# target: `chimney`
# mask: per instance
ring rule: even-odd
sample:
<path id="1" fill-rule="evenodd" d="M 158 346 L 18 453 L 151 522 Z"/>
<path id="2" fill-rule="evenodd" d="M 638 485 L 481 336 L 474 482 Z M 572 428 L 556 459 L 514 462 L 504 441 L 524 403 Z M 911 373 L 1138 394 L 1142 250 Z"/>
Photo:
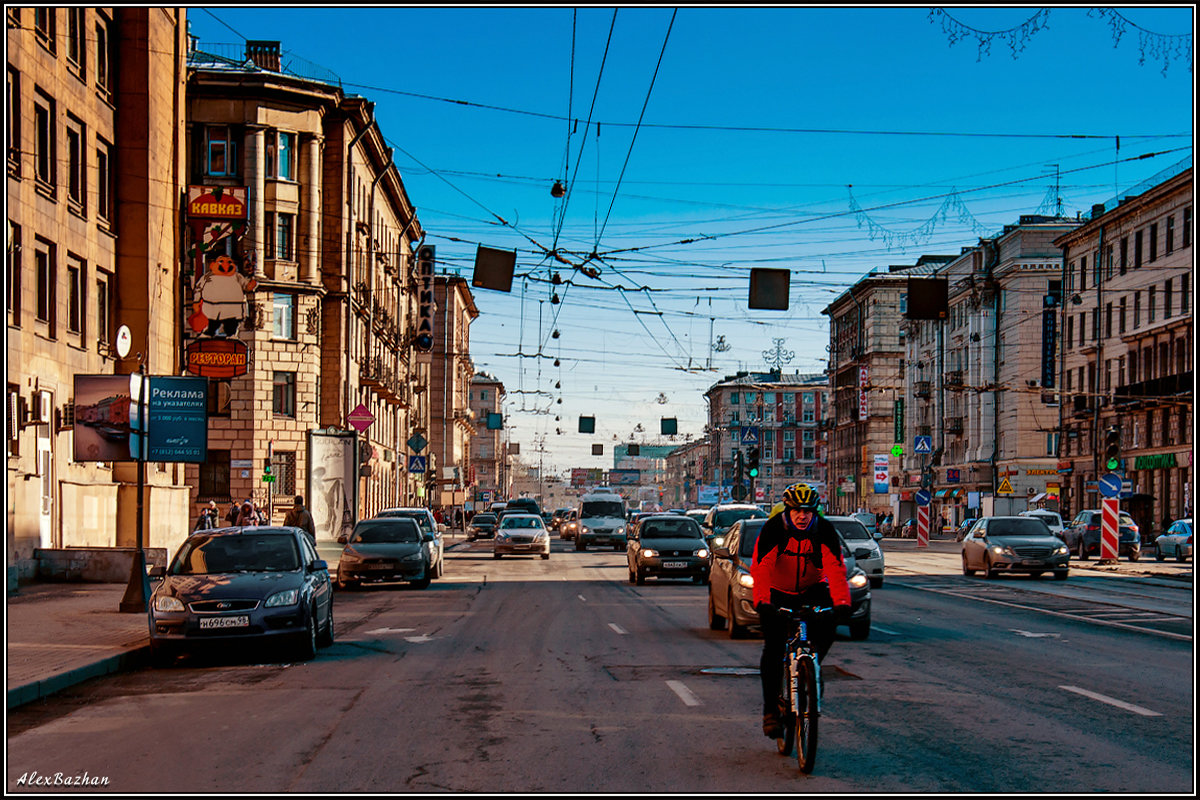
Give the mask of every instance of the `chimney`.
<path id="1" fill-rule="evenodd" d="M 280 41 L 256 40 L 247 40 L 246 45 L 246 58 L 252 62 L 261 69 L 270 71 L 279 72 L 281 68 Z"/>
<path id="2" fill-rule="evenodd" d="M 1105 213 L 1105 205 L 1101 203 L 1102 204 L 1093 204 L 1091 212 L 1091 219 L 1095 220 L 1101 216 Z"/>

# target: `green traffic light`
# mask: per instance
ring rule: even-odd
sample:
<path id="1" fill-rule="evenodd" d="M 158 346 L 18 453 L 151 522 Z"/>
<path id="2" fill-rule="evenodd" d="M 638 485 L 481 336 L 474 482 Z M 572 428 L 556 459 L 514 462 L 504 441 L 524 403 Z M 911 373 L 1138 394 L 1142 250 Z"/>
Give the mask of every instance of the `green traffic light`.
<path id="1" fill-rule="evenodd" d="M 1120 464 L 1120 460 L 1114 457 L 1109 457 L 1105 463 L 1106 467 L 1109 471 L 1113 471 L 1119 468 Z"/>
<path id="2" fill-rule="evenodd" d="M 752 478 L 756 478 L 759 473 L 758 467 L 752 467 L 749 471 L 749 476 Z"/>

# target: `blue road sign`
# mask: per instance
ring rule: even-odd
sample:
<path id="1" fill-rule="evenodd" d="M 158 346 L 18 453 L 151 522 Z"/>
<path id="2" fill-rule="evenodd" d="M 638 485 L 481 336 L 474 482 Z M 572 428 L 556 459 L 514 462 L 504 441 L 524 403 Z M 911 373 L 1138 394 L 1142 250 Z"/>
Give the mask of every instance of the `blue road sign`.
<path id="1" fill-rule="evenodd" d="M 916 436 L 914 439 L 914 454 L 932 454 L 932 436 Z"/>
<path id="2" fill-rule="evenodd" d="M 758 426 L 742 426 L 740 432 L 740 440 L 742 445 L 755 445 L 759 444 L 759 434 L 760 430 Z"/>
<path id="3" fill-rule="evenodd" d="M 1099 489 L 1101 494 L 1107 498 L 1115 498 L 1120 496 L 1122 489 L 1122 480 L 1121 476 L 1114 473 L 1108 473 L 1100 478 L 1099 483 Z"/>
<path id="4" fill-rule="evenodd" d="M 413 474 L 420 474 L 426 472 L 426 456 L 414 455 L 409 455 L 408 462 L 408 471 Z"/>
<path id="5" fill-rule="evenodd" d="M 916 492 L 915 497 L 916 503 L 920 506 L 925 506 L 930 505 L 932 498 L 931 492 L 923 489 Z"/>

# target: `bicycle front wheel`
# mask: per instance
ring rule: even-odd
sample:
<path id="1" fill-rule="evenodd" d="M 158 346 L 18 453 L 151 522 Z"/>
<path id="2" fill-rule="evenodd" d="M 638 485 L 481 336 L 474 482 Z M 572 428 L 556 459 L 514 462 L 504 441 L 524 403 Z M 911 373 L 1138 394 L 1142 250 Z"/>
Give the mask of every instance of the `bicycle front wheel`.
<path id="1" fill-rule="evenodd" d="M 818 689 L 816 675 L 812 658 L 803 656 L 797 663 L 798 671 L 796 683 L 798 711 L 795 720 L 795 735 L 797 760 L 800 770 L 807 774 L 812 772 L 815 764 L 817 750 L 819 713 L 818 708 Z"/>
<path id="2" fill-rule="evenodd" d="M 796 716 L 794 712 L 792 699 L 797 693 L 796 682 L 793 677 L 790 670 L 788 661 L 785 657 L 782 673 L 779 708 L 783 731 L 783 737 L 775 739 L 780 755 L 786 756 L 791 755 L 795 744 L 796 724 Z"/>

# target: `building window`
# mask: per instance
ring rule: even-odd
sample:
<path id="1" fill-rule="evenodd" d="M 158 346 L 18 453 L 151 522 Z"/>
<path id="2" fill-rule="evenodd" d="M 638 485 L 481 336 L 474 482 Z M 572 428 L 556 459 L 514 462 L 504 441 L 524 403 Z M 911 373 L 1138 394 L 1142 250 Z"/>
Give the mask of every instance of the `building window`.
<path id="1" fill-rule="evenodd" d="M 69 7 L 67 11 L 67 59 L 74 67 L 77 74 L 82 78 L 85 74 L 86 46 L 84 31 L 86 9 L 81 7 Z"/>
<path id="2" fill-rule="evenodd" d="M 273 298 L 273 330 L 274 338 L 292 340 L 296 339 L 296 295 L 284 293 L 274 293 Z"/>
<path id="3" fill-rule="evenodd" d="M 1141 324 L 1141 291 L 1134 291 L 1133 312 L 1133 329 L 1136 330 Z"/>
<path id="4" fill-rule="evenodd" d="M 231 413 L 231 385 L 229 380 L 216 379 L 210 378 L 208 382 L 207 393 L 207 409 L 210 417 L 229 417 Z"/>
<path id="5" fill-rule="evenodd" d="M 1150 286 L 1148 289 L 1148 301 L 1147 305 L 1148 321 L 1151 324 L 1155 322 L 1157 317 L 1157 286 Z"/>
<path id="6" fill-rule="evenodd" d="M 266 157 L 266 177 L 287 180 L 295 180 L 295 142 L 296 134 L 272 131 L 268 131 L 265 137 Z"/>
<path id="7" fill-rule="evenodd" d="M 1143 231 L 1135 231 L 1134 242 L 1134 255 L 1133 268 L 1137 269 L 1141 267 L 1143 262 Z"/>
<path id="8" fill-rule="evenodd" d="M 36 279 L 37 279 L 36 298 L 37 320 L 50 324 L 50 336 L 54 337 L 54 313 L 56 277 L 54 263 L 54 246 L 44 240 L 38 239 L 35 249 Z"/>
<path id="9" fill-rule="evenodd" d="M 1110 339 L 1113 335 L 1113 307 L 1112 303 L 1107 303 L 1105 307 L 1105 336 Z"/>
<path id="10" fill-rule="evenodd" d="M 21 321 L 22 250 L 21 245 L 21 227 L 13 224 L 10 219 L 9 226 L 10 238 L 7 249 L 7 298 L 9 317 L 9 324 L 19 328 Z"/>
<path id="11" fill-rule="evenodd" d="M 86 129 L 82 122 L 68 113 L 66 127 L 68 175 L 67 179 L 68 199 L 71 209 L 79 213 L 86 213 L 85 205 L 87 192 L 86 183 Z"/>
<path id="12" fill-rule="evenodd" d="M 757 392 L 745 392 L 745 404 L 750 405 L 755 405 L 757 402 Z"/>
<path id="13" fill-rule="evenodd" d="M 1182 247 L 1190 246 L 1191 242 L 1192 210 L 1190 206 L 1182 211 L 1182 229 L 1181 233 L 1182 239 Z"/>
<path id="14" fill-rule="evenodd" d="M 111 329 L 111 308 L 112 300 L 111 291 L 112 279 L 111 275 L 103 270 L 97 270 L 96 293 L 97 319 L 97 344 L 99 352 L 104 353 L 109 352 Z"/>
<path id="15" fill-rule="evenodd" d="M 6 129 L 7 137 L 8 168 L 10 173 L 15 176 L 19 176 L 21 163 L 20 112 L 20 74 L 10 66 L 7 75 L 7 125 Z"/>
<path id="16" fill-rule="evenodd" d="M 52 194 L 54 190 L 56 170 L 55 165 L 55 141 L 53 120 L 55 115 L 54 101 L 39 90 L 35 102 L 35 128 L 34 157 L 36 178 L 43 188 Z"/>
<path id="17" fill-rule="evenodd" d="M 1119 321 L 1118 330 L 1118 334 L 1123 334 L 1126 332 L 1127 322 L 1127 296 L 1121 296 L 1119 303 L 1119 312 L 1118 317 Z M 1070 347 L 1070 342 L 1068 342 L 1068 347 Z"/>
<path id="18" fill-rule="evenodd" d="M 731 392 L 730 397 L 730 401 L 729 401 L 731 405 L 737 405 L 739 402 L 739 392 Z"/>
<path id="19" fill-rule="evenodd" d="M 34 8 L 34 27 L 37 40 L 52 53 L 56 52 L 56 8 Z"/>
<path id="20" fill-rule="evenodd" d="M 1158 234 L 1158 223 L 1152 223 L 1149 228 L 1149 262 L 1152 263 L 1157 259 L 1158 253 L 1158 244 L 1157 240 Z"/>
<path id="21" fill-rule="evenodd" d="M 230 450 L 213 450 L 209 449 L 205 461 L 199 465 L 199 498 L 205 498 L 225 500 L 230 499 Z"/>
<path id="22" fill-rule="evenodd" d="M 1180 294 L 1180 313 L 1185 314 L 1189 312 L 1190 308 L 1190 282 L 1186 277 L 1181 281 Z"/>
<path id="23" fill-rule="evenodd" d="M 293 260 L 293 226 L 294 214 L 278 213 L 276 217 L 275 246 L 277 259 L 288 260 Z"/>
<path id="24" fill-rule="evenodd" d="M 205 127 L 205 174 L 212 176 L 233 176 L 237 174 L 237 147 L 232 126 L 210 125 Z"/>
<path id="25" fill-rule="evenodd" d="M 72 256 L 67 264 L 68 292 L 68 301 L 66 326 L 69 333 L 82 334 L 84 317 L 85 299 L 84 282 L 86 278 L 86 269 L 84 263 Z"/>
<path id="26" fill-rule="evenodd" d="M 294 417 L 296 404 L 296 373 L 275 371 L 273 381 L 273 402 L 272 409 L 275 416 Z"/>
<path id="27" fill-rule="evenodd" d="M 795 439 L 795 431 L 792 429 L 785 429 L 783 432 L 783 442 L 793 442 Z"/>
<path id="28" fill-rule="evenodd" d="M 813 460 L 815 456 L 814 455 L 814 447 L 803 447 L 803 460 Z"/>
<path id="29" fill-rule="evenodd" d="M 1120 242 L 1120 251 L 1119 274 L 1123 275 L 1126 274 L 1128 266 L 1128 237 L 1123 237 Z"/>
<path id="30" fill-rule="evenodd" d="M 776 392 L 765 392 L 763 396 L 763 402 L 766 404 L 772 404 L 776 403 Z"/>
<path id="31" fill-rule="evenodd" d="M 809 423 L 814 422 L 815 420 L 814 410 L 811 408 L 805 408 L 802 413 L 802 422 Z"/>
<path id="32" fill-rule="evenodd" d="M 96 85 L 100 93 L 106 97 L 111 94 L 111 77 L 110 40 L 107 20 L 100 18 L 95 26 L 96 38 Z"/>
<path id="33" fill-rule="evenodd" d="M 113 175 L 111 167 L 112 163 L 112 145 L 98 138 L 96 151 L 97 171 L 97 214 L 100 219 L 107 222 L 112 222 Z"/>
<path id="34" fill-rule="evenodd" d="M 1168 255 L 1172 254 L 1174 250 L 1175 227 L 1173 214 L 1166 218 L 1165 229 L 1164 254 Z"/>
<path id="35" fill-rule="evenodd" d="M 276 477 L 276 491 L 282 496 L 292 496 L 296 494 L 296 451 L 274 451 L 272 464 L 274 473 Z"/>

